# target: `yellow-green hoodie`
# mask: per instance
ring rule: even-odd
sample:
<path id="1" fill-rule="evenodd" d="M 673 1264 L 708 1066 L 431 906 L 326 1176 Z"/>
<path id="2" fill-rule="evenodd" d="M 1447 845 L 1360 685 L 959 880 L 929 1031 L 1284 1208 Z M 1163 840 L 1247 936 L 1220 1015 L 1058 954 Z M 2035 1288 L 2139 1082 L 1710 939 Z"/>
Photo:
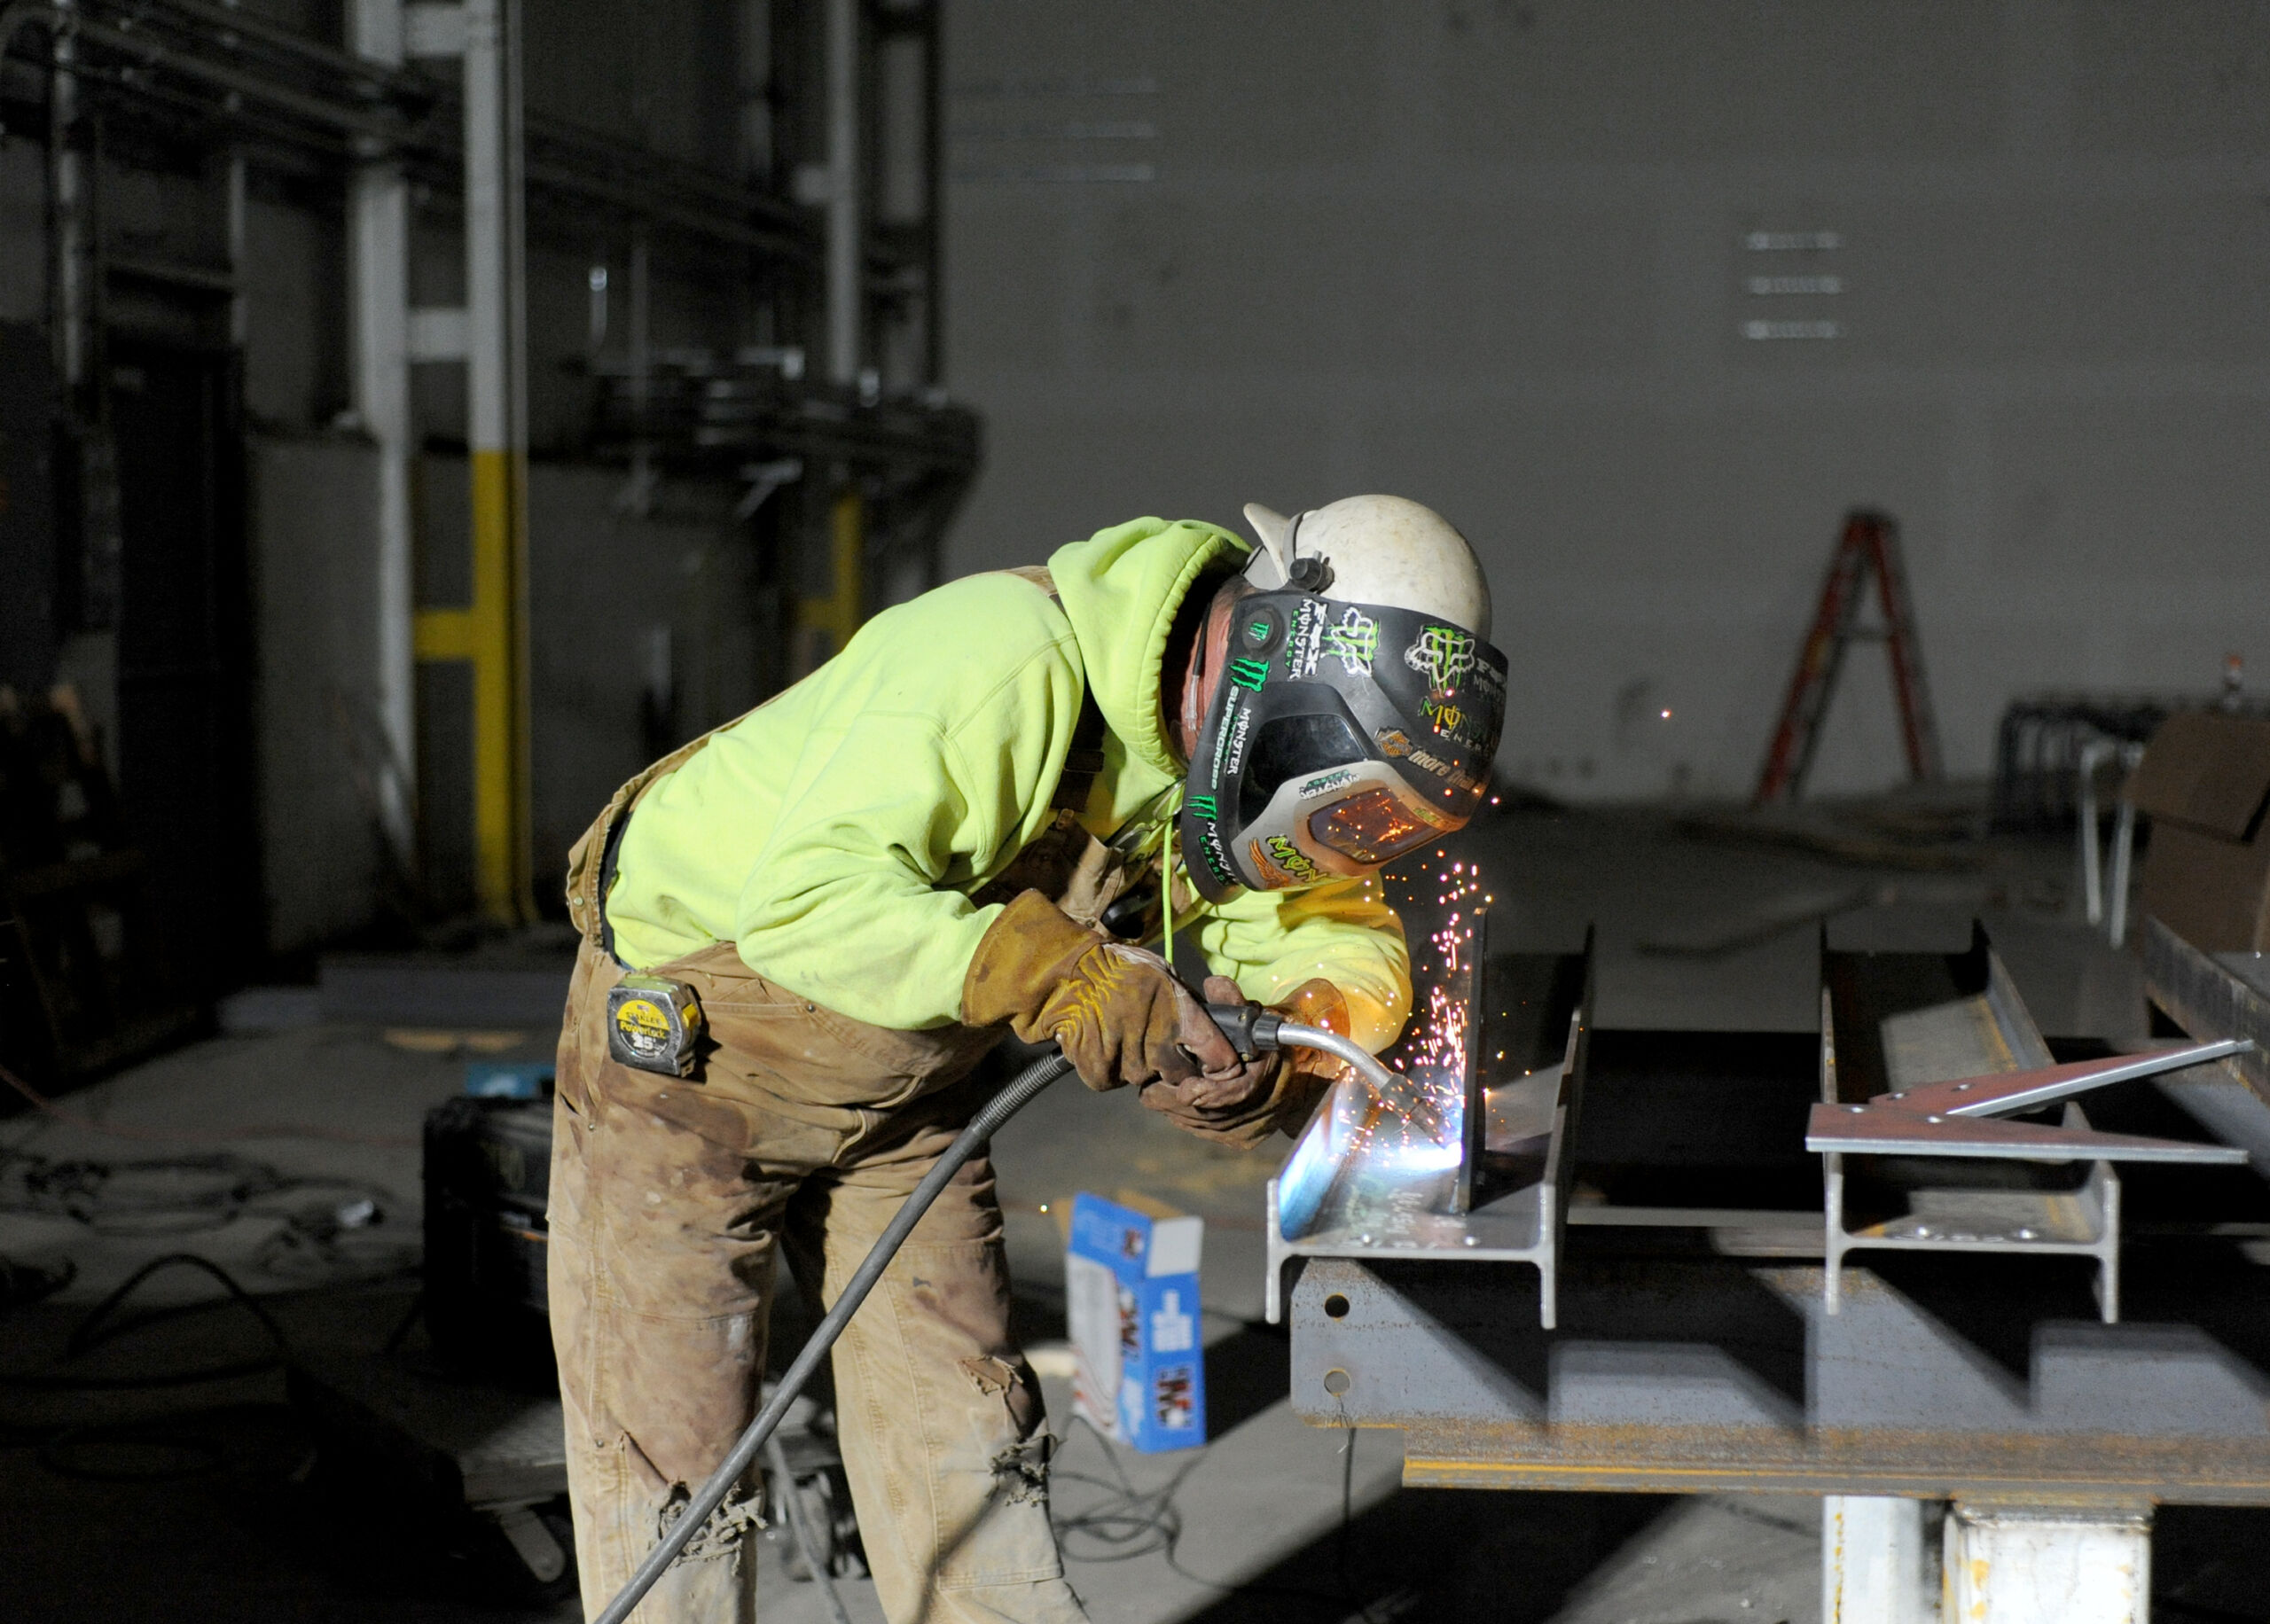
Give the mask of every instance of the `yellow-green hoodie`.
<path id="1" fill-rule="evenodd" d="M 1209 525 L 1143 518 L 1060 549 L 1048 561 L 1061 607 L 1024 579 L 1003 573 L 966 577 L 875 616 L 826 666 L 724 731 L 643 797 L 622 838 L 607 913 L 623 961 L 647 968 L 728 939 L 751 967 L 778 984 L 857 1019 L 901 1030 L 958 1021 L 966 966 L 999 910 L 969 899 L 1053 818 L 1051 805 L 1087 685 L 1107 724 L 1103 764 L 1080 822 L 1106 837 L 1139 814 L 1163 822 L 1184 769 L 1162 733 L 1161 670 L 1169 630 L 1193 581 L 1248 550 L 1240 538 Z M 1410 1010 L 1409 959 L 1399 923 L 1374 881 L 1360 879 L 1290 892 L 1248 892 L 1221 907 L 1199 906 L 1187 923 L 1212 967 L 1265 1003 L 1319 975 L 1348 996 L 1358 1040 L 1376 1051 L 1394 1040 Z"/>

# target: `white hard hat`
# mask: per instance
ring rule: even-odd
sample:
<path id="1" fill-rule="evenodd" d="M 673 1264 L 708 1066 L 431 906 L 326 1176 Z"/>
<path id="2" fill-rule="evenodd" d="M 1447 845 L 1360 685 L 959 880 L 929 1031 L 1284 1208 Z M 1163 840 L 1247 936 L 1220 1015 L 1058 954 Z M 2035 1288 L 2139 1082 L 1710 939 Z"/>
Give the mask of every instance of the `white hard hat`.
<path id="1" fill-rule="evenodd" d="M 1444 517 L 1421 504 L 1393 496 L 1368 495 L 1344 498 L 1288 518 L 1255 503 L 1243 510 L 1261 544 L 1247 565 L 1246 576 L 1259 590 L 1295 584 L 1340 599 L 1389 605 L 1444 619 L 1489 640 L 1491 617 L 1489 585 L 1470 544 Z M 1310 565 L 1297 572 L 1312 579 L 1295 580 L 1296 566 L 1308 559 L 1321 560 L 1323 571 Z"/>
<path id="2" fill-rule="evenodd" d="M 1483 800 L 1504 719 L 1507 661 L 1489 642 L 1490 594 L 1474 550 L 1454 527 L 1428 508 L 1398 497 L 1364 495 L 1287 519 L 1256 504 L 1244 510 L 1261 540 L 1232 605 L 1226 654 L 1189 763 L 1178 827 L 1193 883 L 1209 902 L 1222 902 L 1242 888 L 1279 891 L 1364 874 L 1465 825 Z"/>

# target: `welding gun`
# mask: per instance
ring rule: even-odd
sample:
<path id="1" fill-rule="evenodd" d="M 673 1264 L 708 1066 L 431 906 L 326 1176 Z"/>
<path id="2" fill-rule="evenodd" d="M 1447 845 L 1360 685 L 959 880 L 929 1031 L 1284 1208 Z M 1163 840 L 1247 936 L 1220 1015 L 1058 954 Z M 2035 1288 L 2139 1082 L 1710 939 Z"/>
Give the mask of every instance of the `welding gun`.
<path id="1" fill-rule="evenodd" d="M 981 1110 L 911 1193 L 730 1453 L 688 1502 L 668 1532 L 593 1624 L 622 1624 L 752 1464 L 924 1213 L 963 1165 L 987 1144 L 993 1134 L 1029 1102 L 1073 1068 L 1059 1052 L 1035 1060 Z M 1256 1003 L 1206 1005 L 1209 1015 L 1248 1063 L 1264 1053 L 1295 1046 L 1321 1050 L 1350 1064 L 1378 1090 L 1392 1088 L 1392 1074 L 1358 1044 L 1328 1031 L 1295 1023 Z"/>
<path id="2" fill-rule="evenodd" d="M 1353 1066 L 1376 1090 L 1386 1091 L 1393 1087 L 1393 1076 L 1375 1058 L 1353 1041 L 1322 1028 L 1290 1022 L 1281 1014 L 1256 1003 L 1206 1005 L 1209 1017 L 1230 1042 L 1241 1061 L 1250 1062 L 1260 1054 L 1288 1048 L 1305 1048 L 1328 1053 Z"/>

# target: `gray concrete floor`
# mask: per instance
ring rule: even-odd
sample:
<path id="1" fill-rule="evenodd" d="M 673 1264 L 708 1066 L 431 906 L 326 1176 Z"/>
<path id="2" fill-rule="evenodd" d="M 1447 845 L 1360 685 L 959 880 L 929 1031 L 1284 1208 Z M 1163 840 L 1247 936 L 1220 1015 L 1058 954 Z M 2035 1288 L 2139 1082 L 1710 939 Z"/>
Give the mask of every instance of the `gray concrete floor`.
<path id="1" fill-rule="evenodd" d="M 1283 1148 L 1241 1156 L 1180 1136 L 1123 1096 L 1097 1097 L 1068 1083 L 1043 1097 L 996 1142 L 1022 1333 L 1036 1347 L 1062 1337 L 1059 1208 L 1077 1190 L 1139 1192 L 1208 1218 L 1203 1289 L 1212 1441 L 1185 1455 L 1138 1456 L 1073 1424 L 1065 1383 L 1046 1381 L 1060 1433 L 1055 1505 L 1073 1580 L 1100 1622 L 1478 1619 L 1593 1624 L 1810 1623 L 1818 1614 L 1816 1503 L 1399 1490 L 1399 1437 L 1305 1428 L 1285 1405 L 1286 1343 L 1261 1321 L 1262 1190 Z M 1507 814 L 1464 835 L 1453 856 L 1479 863 L 1494 895 L 1495 946 L 1565 949 L 1597 927 L 1601 1027 L 1809 1031 L 1815 1025 L 1812 945 L 1822 916 L 1841 944 L 1961 947 L 1972 913 L 1984 913 L 2043 1027 L 2056 1035 L 2124 1038 L 2141 1029 L 2141 990 L 2132 960 L 2094 946 L 2078 924 L 2072 857 L 2063 847 L 2014 841 L 1898 842 L 1938 814 L 1907 805 L 1798 831 L 1815 845 L 1697 837 L 1664 810 Z M 21 1161 L 1 1162 L 0 1257 L 76 1265 L 68 1289 L 0 1319 L 6 1372 L 49 1369 L 89 1307 L 152 1257 L 186 1250 L 214 1260 L 260 1297 L 291 1345 L 377 1347 L 410 1305 L 418 1254 L 419 1120 L 460 1085 L 466 1051 L 367 1027 L 325 1026 L 198 1043 L 67 1097 L 70 1113 L 142 1138 L 26 1113 L 0 1123 L 0 1144 L 62 1163 L 224 1154 L 271 1169 L 281 1187 L 232 1204 L 214 1195 L 248 1166 L 116 1173 L 112 1192 L 174 1209 L 137 1222 L 113 1199 L 94 1223 L 20 1208 Z M 10 1619 L 571 1620 L 575 1607 L 514 1594 L 510 1560 L 466 1528 L 335 1491 L 273 1370 L 224 1381 L 90 1391 L 0 1386 L 0 1590 Z M 265 1332 L 203 1275 L 183 1269 L 154 1278 L 136 1302 L 184 1310 L 115 1339 L 71 1369 L 123 1378 L 246 1359 L 266 1349 Z M 2259 1617 L 2237 1563 L 2264 1526 L 2251 1513 L 2168 1514 L 2159 1554 L 2170 1617 Z M 387 1218 L 322 1246 L 294 1240 L 291 1218 L 369 1192 Z M 764 1617 L 824 1620 L 817 1590 L 771 1563 L 761 1583 Z M 168 1140 L 312 1124 L 332 1136 Z M 504 1058 L 547 1052 L 548 1032 L 492 1040 Z M 855 1618 L 880 1618 L 868 1584 L 846 1584 Z"/>

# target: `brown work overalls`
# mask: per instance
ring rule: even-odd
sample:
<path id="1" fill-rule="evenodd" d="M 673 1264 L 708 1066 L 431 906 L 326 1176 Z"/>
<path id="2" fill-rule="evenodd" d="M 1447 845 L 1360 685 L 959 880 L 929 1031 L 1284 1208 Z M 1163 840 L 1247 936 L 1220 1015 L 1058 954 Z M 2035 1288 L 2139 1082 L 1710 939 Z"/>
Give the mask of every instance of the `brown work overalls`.
<path id="1" fill-rule="evenodd" d="M 752 971 L 728 941 L 653 969 L 693 987 L 708 1023 L 695 1076 L 683 1081 L 620 1066 L 608 1058 L 605 995 L 624 971 L 604 948 L 599 884 L 609 835 L 646 789 L 708 744 L 705 735 L 624 785 L 570 854 L 568 907 L 583 935 L 560 1041 L 551 1198 L 551 1316 L 563 1394 L 576 1546 L 585 1607 L 594 1614 L 614 1596 L 755 1413 L 777 1246 L 807 1297 L 829 1305 L 900 1205 L 982 1102 L 969 1072 L 1002 1035 L 999 1029 L 885 1030 L 807 1001 Z M 1046 1510 L 1047 1433 L 1037 1381 L 1008 1333 L 1009 1288 L 992 1170 L 982 1154 L 965 1166 L 928 1212 L 837 1345 L 833 1361 L 840 1441 L 868 1559 L 889 1620 L 1068 1623 L 1085 1617 L 1065 1579 Z M 752 1618 L 758 1502 L 753 1482 L 729 1498 L 635 1615 L 640 1624 L 726 1624 Z M 1058 793 L 1059 818 L 975 899 L 994 902 L 1037 887 L 1088 923 L 1142 874 L 1079 828 L 1066 803 L 1100 765 L 1092 722 Z"/>

